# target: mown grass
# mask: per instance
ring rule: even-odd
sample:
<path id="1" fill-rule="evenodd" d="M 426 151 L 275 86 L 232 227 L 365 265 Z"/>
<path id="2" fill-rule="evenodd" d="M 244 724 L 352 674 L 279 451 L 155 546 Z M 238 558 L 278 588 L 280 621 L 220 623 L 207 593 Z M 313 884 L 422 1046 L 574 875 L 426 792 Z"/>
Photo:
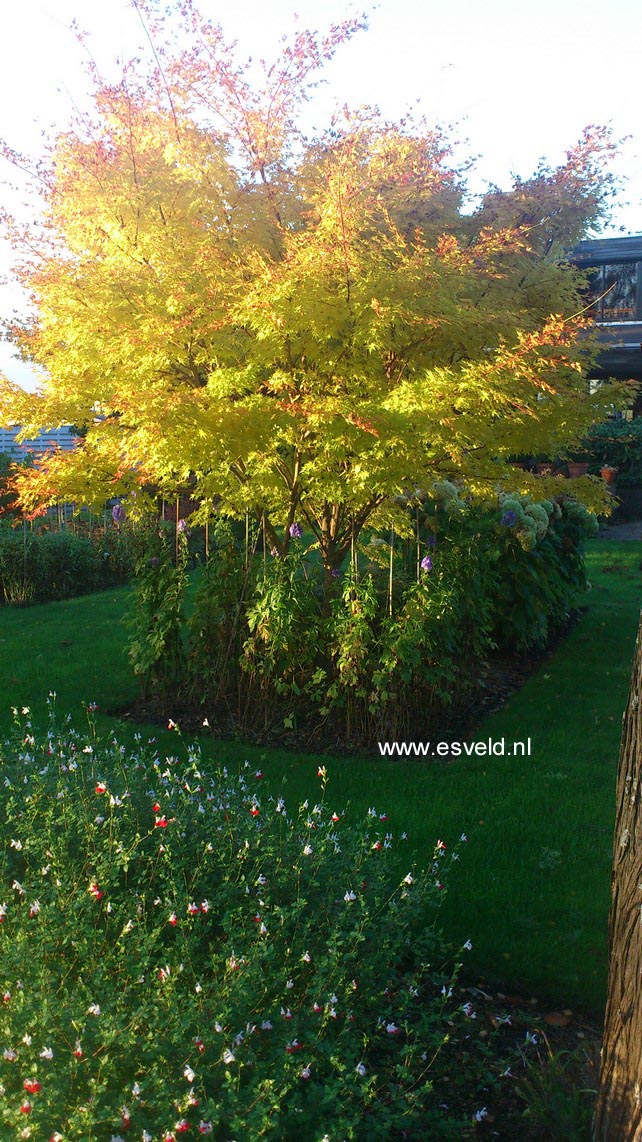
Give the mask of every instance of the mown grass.
<path id="1" fill-rule="evenodd" d="M 560 1004 L 579 1004 L 596 1011 L 603 1005 L 606 983 L 606 940 L 616 773 L 622 712 L 625 706 L 640 605 L 642 544 L 598 541 L 589 544 L 588 559 L 592 587 L 582 619 L 504 709 L 489 718 L 472 735 L 475 741 L 506 739 L 505 756 L 475 756 L 446 761 L 324 759 L 337 805 L 374 806 L 388 813 L 391 830 L 406 830 L 417 862 L 430 859 L 437 837 L 451 843 L 464 831 L 470 839 L 443 907 L 445 931 L 460 945 L 468 938 L 474 942 L 468 969 L 506 987 Z M 96 701 L 102 710 L 123 708 L 138 692 L 127 665 L 125 624 L 128 590 L 122 588 L 58 604 L 0 612 L 0 727 L 9 723 L 11 706 L 31 706 L 37 721 L 44 717 L 47 693 L 56 690 L 59 711 L 82 717 L 82 704 Z M 205 754 L 230 762 L 249 758 L 275 789 L 283 787 L 289 800 L 315 796 L 317 759 L 301 753 L 247 746 L 237 742 L 216 743 L 204 738 Z M 510 743 L 531 738 L 531 757 L 509 757 Z M 174 754 L 179 746 L 176 734 L 147 727 Z M 106 728 L 114 722 L 103 714 L 99 722 Z M 134 733 L 130 725 L 120 735 Z"/>

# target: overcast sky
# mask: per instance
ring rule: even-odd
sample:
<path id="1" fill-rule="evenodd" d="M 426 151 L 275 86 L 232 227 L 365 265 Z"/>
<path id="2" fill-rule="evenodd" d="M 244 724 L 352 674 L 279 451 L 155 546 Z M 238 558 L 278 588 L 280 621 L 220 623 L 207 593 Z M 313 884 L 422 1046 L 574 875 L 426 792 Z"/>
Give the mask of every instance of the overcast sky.
<path id="1" fill-rule="evenodd" d="M 642 129 L 640 119 L 640 59 L 642 55 L 642 3 L 638 0 L 454 0 L 380 0 L 369 12 L 369 29 L 339 51 L 307 112 L 309 126 L 325 126 L 335 104 L 377 104 L 388 117 L 397 118 L 416 103 L 431 121 L 451 125 L 477 161 L 472 187 L 481 190 L 486 180 L 506 186 L 512 173 L 529 175 L 542 157 L 557 164 L 589 123 L 610 123 L 617 137 L 629 136 L 617 165 L 624 184 L 609 233 L 642 233 Z M 89 51 L 106 79 L 117 75 L 116 59 L 150 52 L 141 24 L 129 0 L 22 0 L 10 5 L 4 0 L 0 42 L 0 137 L 12 146 L 36 155 L 45 135 L 65 126 L 73 107 L 86 105 L 88 84 L 82 65 L 87 55 L 69 27 L 74 18 L 89 34 Z M 331 0 L 201 0 L 201 11 L 222 24 L 230 39 L 238 39 L 241 55 L 269 58 L 298 13 L 300 26 L 318 28 L 368 7 Z M 0 288 L 0 317 L 6 317 L 23 303 L 11 280 L 8 252 L 0 250 L 0 270 L 8 279 Z M 14 380 L 30 385 L 31 373 L 13 359 L 10 345 L 0 345 L 0 368 Z M 11 194 L 0 187 L 0 202 L 12 204 Z"/>

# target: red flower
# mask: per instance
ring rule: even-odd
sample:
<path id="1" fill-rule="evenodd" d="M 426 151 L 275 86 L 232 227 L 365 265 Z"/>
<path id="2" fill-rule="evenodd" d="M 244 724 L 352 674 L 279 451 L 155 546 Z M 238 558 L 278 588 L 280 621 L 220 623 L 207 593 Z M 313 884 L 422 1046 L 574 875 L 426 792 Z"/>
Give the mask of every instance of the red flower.
<path id="1" fill-rule="evenodd" d="M 253 805 L 250 810 L 250 812 L 253 817 L 257 817 L 260 813 L 260 811 L 257 805 Z"/>
<path id="2" fill-rule="evenodd" d="M 155 827 L 165 828 L 169 824 L 164 814 L 161 818 L 156 818 L 155 823 Z"/>
<path id="3" fill-rule="evenodd" d="M 152 811 L 155 813 L 159 813 L 161 811 L 161 807 L 159 803 L 155 802 L 152 807 Z"/>
<path id="4" fill-rule="evenodd" d="M 103 897 L 103 893 L 96 882 L 92 882 L 89 887 L 88 891 L 95 899 L 99 900 Z"/>
<path id="5" fill-rule="evenodd" d="M 28 1114 L 32 1111 L 32 1106 L 29 1101 L 25 1100 L 20 1107 L 20 1113 L 24 1114 Z"/>
<path id="6" fill-rule="evenodd" d="M 95 787 L 96 794 L 102 794 L 107 792 L 107 785 L 103 782 L 98 782 Z"/>
<path id="7" fill-rule="evenodd" d="M 40 1082 L 36 1080 L 24 1079 L 23 1086 L 26 1091 L 31 1094 L 41 1091 L 42 1087 Z"/>

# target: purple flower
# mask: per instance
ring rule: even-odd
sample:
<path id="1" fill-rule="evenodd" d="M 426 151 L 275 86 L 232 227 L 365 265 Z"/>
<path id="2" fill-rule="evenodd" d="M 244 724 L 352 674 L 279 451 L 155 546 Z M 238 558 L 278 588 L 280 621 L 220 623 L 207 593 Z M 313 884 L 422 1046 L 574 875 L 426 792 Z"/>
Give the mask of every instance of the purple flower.
<path id="1" fill-rule="evenodd" d="M 289 528 L 289 533 L 292 538 L 301 538 L 303 533 L 300 524 L 297 522 L 293 522 Z"/>
<path id="2" fill-rule="evenodd" d="M 112 511 L 112 518 L 114 522 L 118 524 L 123 522 L 126 518 L 126 514 L 124 509 L 120 503 L 113 506 Z"/>
<path id="3" fill-rule="evenodd" d="M 340 577 L 340 570 L 337 568 L 333 568 L 331 571 L 331 576 L 336 578 Z"/>
<path id="4" fill-rule="evenodd" d="M 427 572 L 431 571 L 433 566 L 433 562 L 431 557 L 427 553 L 421 561 L 420 565 L 422 569 Z"/>
<path id="5" fill-rule="evenodd" d="M 516 522 L 516 513 L 512 509 L 508 509 L 502 516 L 501 521 L 501 525 L 508 528 L 512 528 Z"/>
<path id="6" fill-rule="evenodd" d="M 187 532 L 187 521 L 184 519 L 180 519 L 177 525 L 177 529 L 180 534 Z"/>

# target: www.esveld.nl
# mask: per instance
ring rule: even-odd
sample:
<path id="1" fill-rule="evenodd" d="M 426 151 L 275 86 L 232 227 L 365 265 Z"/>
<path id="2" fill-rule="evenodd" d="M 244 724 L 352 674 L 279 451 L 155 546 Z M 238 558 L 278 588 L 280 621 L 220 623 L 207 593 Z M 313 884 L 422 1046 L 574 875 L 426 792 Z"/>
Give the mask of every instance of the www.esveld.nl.
<path id="1" fill-rule="evenodd" d="M 468 756 L 498 756 L 531 757 L 531 737 L 521 741 L 507 741 L 503 738 L 466 742 L 451 741 L 427 742 L 404 741 L 378 742 L 379 753 L 383 756 L 455 757 Z"/>

